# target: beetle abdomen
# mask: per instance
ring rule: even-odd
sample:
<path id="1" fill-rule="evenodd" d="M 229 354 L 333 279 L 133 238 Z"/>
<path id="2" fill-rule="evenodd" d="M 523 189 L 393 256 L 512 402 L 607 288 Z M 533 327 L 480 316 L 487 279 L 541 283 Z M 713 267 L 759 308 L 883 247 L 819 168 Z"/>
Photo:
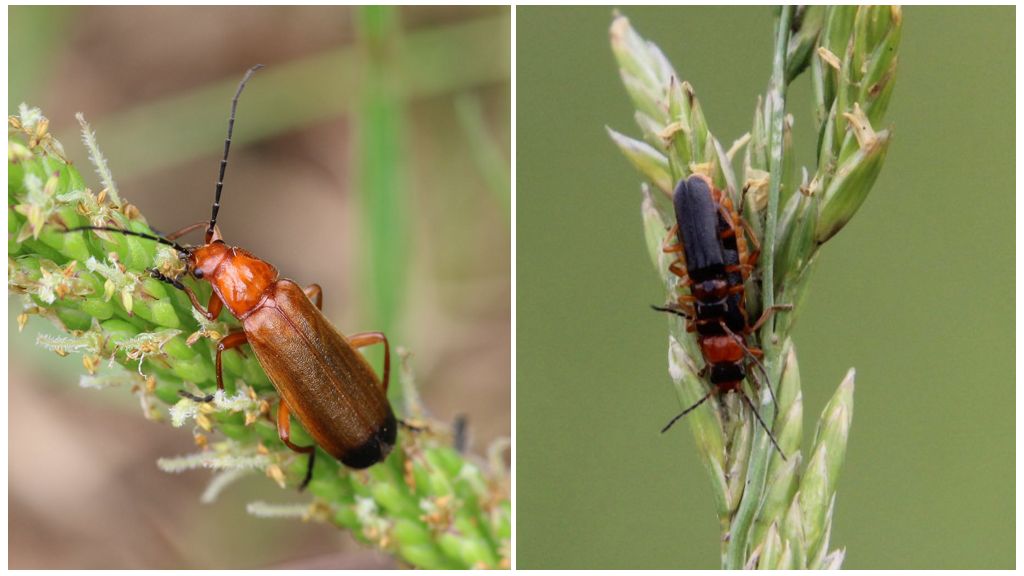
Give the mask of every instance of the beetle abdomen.
<path id="1" fill-rule="evenodd" d="M 327 320 L 293 281 L 282 279 L 271 286 L 267 298 L 242 321 L 248 341 L 265 371 L 291 412 L 296 416 L 320 447 L 350 467 L 364 468 L 384 459 L 394 445 L 397 430 L 396 421 L 379 380 L 369 364 Z"/>

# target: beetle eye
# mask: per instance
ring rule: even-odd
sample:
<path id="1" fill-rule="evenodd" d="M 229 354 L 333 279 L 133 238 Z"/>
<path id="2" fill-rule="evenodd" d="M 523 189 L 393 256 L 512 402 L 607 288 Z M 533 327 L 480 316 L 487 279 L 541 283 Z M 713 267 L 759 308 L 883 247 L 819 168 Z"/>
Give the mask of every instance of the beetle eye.
<path id="1" fill-rule="evenodd" d="M 203 278 L 203 271 L 200 269 L 195 269 L 193 272 L 193 276 L 198 279 L 199 279 Z"/>

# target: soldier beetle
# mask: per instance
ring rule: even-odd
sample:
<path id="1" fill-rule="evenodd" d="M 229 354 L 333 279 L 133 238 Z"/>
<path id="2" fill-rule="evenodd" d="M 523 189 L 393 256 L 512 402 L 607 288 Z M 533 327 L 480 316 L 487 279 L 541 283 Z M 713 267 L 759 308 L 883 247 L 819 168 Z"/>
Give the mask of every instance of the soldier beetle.
<path id="1" fill-rule="evenodd" d="M 764 352 L 748 345 L 747 338 L 759 328 L 773 311 L 790 307 L 778 306 L 765 312 L 755 324 L 749 325 L 745 304 L 745 284 L 759 256 L 756 238 L 736 210 L 729 196 L 715 187 L 706 176 L 695 174 L 679 183 L 673 195 L 676 223 L 669 232 L 662 250 L 678 255 L 668 269 L 690 288 L 690 294 L 680 295 L 675 303 L 666 307 L 652 306 L 656 310 L 675 314 L 686 318 L 688 332 L 695 332 L 705 363 L 701 376 L 709 373 L 710 389 L 703 397 L 673 418 L 661 431 L 666 431 L 677 421 L 715 395 L 733 391 L 738 393 L 751 410 L 784 460 L 785 456 L 771 431 L 748 396 L 742 391 L 742 382 L 748 376 L 747 367 L 752 364 L 765 371 L 758 359 Z M 753 252 L 748 251 L 744 232 L 748 233 L 754 246 Z M 767 386 L 774 402 L 775 397 L 769 381 Z"/>
<path id="2" fill-rule="evenodd" d="M 261 64 L 248 70 L 234 95 L 210 220 L 195 224 L 164 237 L 110 227 L 82 226 L 67 231 L 99 230 L 146 238 L 176 249 L 185 266 L 185 273 L 172 279 L 151 268 L 149 272 L 155 278 L 187 293 L 193 307 L 208 320 L 216 319 L 224 307 L 243 324 L 241 329 L 227 334 L 217 343 L 215 360 L 217 390 L 224 390 L 221 356 L 226 351 L 248 343 L 280 397 L 277 413 L 277 431 L 282 442 L 295 452 L 309 455 L 308 468 L 299 490 L 305 489 L 312 477 L 316 446 L 298 446 L 290 440 L 290 414 L 294 414 L 321 448 L 350 468 L 365 468 L 383 460 L 395 445 L 398 424 L 386 395 L 390 370 L 390 346 L 382 332 L 365 332 L 343 337 L 322 314 L 322 291 L 315 283 L 304 289 L 291 280 L 280 277 L 276 268 L 241 248 L 225 244 L 216 225 L 238 100 L 248 80 Z M 378 377 L 357 348 L 382 343 L 385 349 L 382 379 Z M 212 293 L 205 308 L 181 278 L 187 274 L 212 286 Z M 205 244 L 190 247 L 179 244 L 175 238 L 206 225 Z M 181 390 L 180 395 L 202 402 L 211 402 L 215 395 L 195 396 Z"/>

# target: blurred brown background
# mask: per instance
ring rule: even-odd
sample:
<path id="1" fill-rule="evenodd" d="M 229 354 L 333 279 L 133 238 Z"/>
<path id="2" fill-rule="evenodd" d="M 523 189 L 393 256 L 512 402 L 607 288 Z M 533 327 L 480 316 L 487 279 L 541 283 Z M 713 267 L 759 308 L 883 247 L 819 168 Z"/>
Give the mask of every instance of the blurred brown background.
<path id="1" fill-rule="evenodd" d="M 256 63 L 268 65 L 249 85 L 240 105 L 219 223 L 226 239 L 277 265 L 283 276 L 324 286 L 324 313 L 344 332 L 381 329 L 367 295 L 362 250 L 366 222 L 360 219 L 357 135 L 362 57 L 356 9 L 343 7 L 212 7 L 110 8 L 14 7 L 9 8 L 9 114 L 23 101 L 40 108 L 93 188 L 99 188 L 79 141 L 73 113 L 81 111 L 92 124 L 123 196 L 138 206 L 155 228 L 166 232 L 208 217 L 231 95 L 244 70 Z M 389 338 L 414 352 L 412 365 L 427 407 L 441 421 L 468 414 L 471 452 L 482 453 L 495 438 L 510 435 L 510 248 L 508 192 L 495 182 L 508 173 L 510 117 L 508 8 L 401 8 L 395 88 L 401 103 L 401 183 L 405 187 L 407 283 L 397 289 L 401 305 L 391 321 Z M 389 567 L 390 559 L 365 549 L 328 526 L 247 517 L 244 504 L 256 500 L 279 502 L 298 498 L 257 475 L 240 481 L 209 506 L 198 503 L 209 474 L 166 475 L 155 468 L 156 458 L 194 451 L 190 431 L 146 422 L 127 390 L 84 391 L 76 385 L 82 367 L 75 356 L 62 359 L 34 347 L 35 334 L 57 330 L 36 319 L 19 335 L 13 324 L 21 299 L 10 299 L 9 568 L 110 568 Z M 481 138 L 499 153 L 487 158 Z"/>

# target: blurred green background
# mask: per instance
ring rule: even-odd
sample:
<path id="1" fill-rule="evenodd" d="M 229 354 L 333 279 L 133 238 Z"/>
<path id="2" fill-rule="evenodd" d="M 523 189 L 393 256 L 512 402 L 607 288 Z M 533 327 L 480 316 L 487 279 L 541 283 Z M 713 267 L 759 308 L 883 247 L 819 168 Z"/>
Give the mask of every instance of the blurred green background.
<path id="1" fill-rule="evenodd" d="M 100 188 L 81 143 L 74 112 L 82 111 L 92 124 L 124 198 L 137 205 L 156 229 L 168 232 L 208 217 L 232 94 L 246 69 L 258 62 L 268 67 L 254 76 L 240 102 L 219 223 L 225 238 L 276 265 L 283 276 L 324 287 L 324 312 L 343 333 L 383 329 L 394 346 L 406 346 L 425 406 L 439 421 L 468 416 L 470 453 L 481 455 L 495 439 L 510 436 L 511 310 L 510 238 L 511 20 L 508 7 L 418 7 L 367 10 L 355 7 L 13 7 L 9 9 L 9 114 L 23 101 L 40 108 L 95 192 Z M 33 345 L 37 332 L 57 333 L 50 323 L 34 318 L 20 335 L 13 323 L 23 299 L 9 299 L 10 360 L 9 557 L 11 568 L 343 568 L 393 567 L 392 559 L 358 545 L 333 527 L 289 520 L 257 520 L 244 513 L 247 501 L 308 501 L 259 477 L 246 478 L 210 506 L 198 503 L 209 473 L 164 474 L 154 465 L 157 458 L 196 451 L 190 431 L 143 421 L 137 401 L 127 390 L 85 391 L 76 386 L 83 367 L 77 355 L 62 359 Z"/>
<path id="2" fill-rule="evenodd" d="M 805 426 L 814 420 L 850 365 L 857 368 L 856 405 L 846 465 L 839 486 L 832 546 L 847 548 L 845 568 L 1013 568 L 1015 555 L 1014 332 L 1014 8 L 911 8 L 906 8 L 898 81 L 888 117 L 895 123 L 895 139 L 879 181 L 858 215 L 823 251 L 794 336 L 803 377 Z M 667 371 L 667 321 L 647 308 L 665 297 L 644 247 L 639 212 L 639 177 L 604 133 L 605 124 L 631 135 L 639 135 L 608 44 L 609 8 L 517 8 L 517 567 L 527 568 L 715 568 L 719 561 L 718 528 L 706 475 L 685 426 L 663 436 L 657 431 L 679 408 Z M 766 88 L 771 66 L 772 11 L 768 8 L 678 8 L 624 8 L 637 32 L 659 45 L 678 70 L 695 88 L 712 131 L 727 146 L 750 128 L 755 100 Z M 810 165 L 814 142 L 809 79 L 804 75 L 791 87 L 788 111 L 795 116 L 798 159 Z"/>

